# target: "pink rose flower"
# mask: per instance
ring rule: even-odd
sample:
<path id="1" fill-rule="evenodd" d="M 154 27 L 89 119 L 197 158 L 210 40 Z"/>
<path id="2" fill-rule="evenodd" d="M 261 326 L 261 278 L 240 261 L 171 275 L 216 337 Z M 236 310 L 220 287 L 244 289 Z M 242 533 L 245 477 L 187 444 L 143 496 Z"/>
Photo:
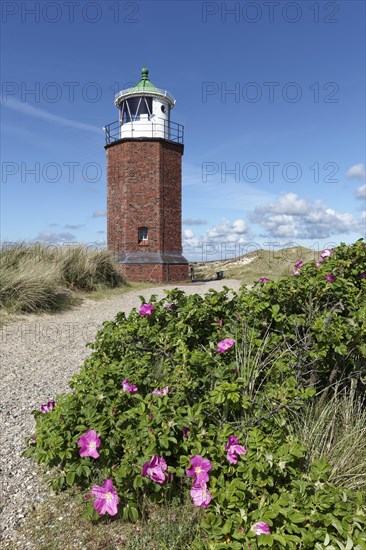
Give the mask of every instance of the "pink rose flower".
<path id="1" fill-rule="evenodd" d="M 112 516 L 116 515 L 118 511 L 117 507 L 119 500 L 119 498 L 111 480 L 107 479 L 102 486 L 92 486 L 91 493 L 97 498 L 94 502 L 94 508 L 98 511 L 99 515 L 103 515 L 107 512 L 108 514 Z"/>
<path id="2" fill-rule="evenodd" d="M 79 453 L 81 457 L 89 456 L 94 458 L 98 458 L 99 456 L 97 449 L 101 444 L 99 437 L 99 433 L 98 435 L 94 430 L 88 430 L 78 439 L 77 443 L 80 448 Z"/>
<path id="3" fill-rule="evenodd" d="M 332 249 L 324 249 L 320 256 L 321 257 L 321 261 L 325 261 L 326 258 L 332 256 L 334 254 L 334 250 Z"/>
<path id="4" fill-rule="evenodd" d="M 142 304 L 140 308 L 139 312 L 141 316 L 150 316 L 154 310 L 155 309 L 153 305 L 151 304 Z"/>
<path id="5" fill-rule="evenodd" d="M 53 410 L 56 404 L 54 400 L 50 401 L 46 404 L 42 404 L 40 408 L 41 412 L 43 413 L 47 413 Z"/>
<path id="6" fill-rule="evenodd" d="M 251 531 L 255 532 L 256 535 L 267 534 L 271 534 L 271 532 L 268 523 L 264 522 L 258 522 L 251 527 Z"/>
<path id="7" fill-rule="evenodd" d="M 142 477 L 148 477 L 156 483 L 163 484 L 165 480 L 165 476 L 164 472 L 166 471 L 167 465 L 165 459 L 157 456 L 154 454 L 149 462 L 144 463 L 142 470 Z"/>
<path id="8" fill-rule="evenodd" d="M 193 504 L 196 506 L 199 506 L 203 508 L 207 508 L 211 500 L 211 495 L 209 491 L 205 482 L 198 485 L 194 484 L 190 490 L 190 494 L 193 500 Z"/>
<path id="9" fill-rule="evenodd" d="M 208 459 L 204 459 L 201 455 L 195 455 L 190 459 L 191 467 L 186 470 L 186 475 L 190 477 L 194 476 L 194 485 L 198 485 L 202 483 L 208 482 L 209 480 L 208 472 L 212 469 L 212 465 Z"/>
<path id="10" fill-rule="evenodd" d="M 217 346 L 217 350 L 215 351 L 220 354 L 230 350 L 234 345 L 235 344 L 235 340 L 234 339 L 226 338 L 218 343 Z"/>
<path id="11" fill-rule="evenodd" d="M 169 386 L 166 386 L 166 387 L 160 390 L 153 390 L 152 393 L 154 395 L 167 395 L 169 390 Z"/>
<path id="12" fill-rule="evenodd" d="M 128 392 L 131 394 L 134 394 L 138 392 L 138 390 L 137 386 L 132 384 L 126 379 L 124 381 L 123 379 L 122 385 L 123 391 Z"/>
<path id="13" fill-rule="evenodd" d="M 225 448 L 228 452 L 227 453 L 227 458 L 229 462 L 233 464 L 237 464 L 238 460 L 238 456 L 236 455 L 246 454 L 247 450 L 242 446 L 238 444 L 238 437 L 233 435 L 232 434 L 229 438 Z"/>

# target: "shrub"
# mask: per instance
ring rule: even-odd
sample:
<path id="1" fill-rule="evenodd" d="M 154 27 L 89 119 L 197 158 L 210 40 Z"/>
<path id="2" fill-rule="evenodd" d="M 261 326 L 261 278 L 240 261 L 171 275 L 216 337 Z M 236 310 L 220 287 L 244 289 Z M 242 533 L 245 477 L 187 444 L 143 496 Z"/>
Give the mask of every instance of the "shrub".
<path id="1" fill-rule="evenodd" d="M 342 381 L 348 386 L 352 377 L 358 381 L 358 388 L 363 391 L 362 379 L 366 373 L 366 244 L 360 240 L 349 246 L 342 244 L 338 247 L 318 265 L 312 262 L 304 265 L 297 270 L 297 275 L 283 278 L 276 282 L 257 283 L 255 292 L 242 291 L 239 309 L 249 325 L 259 329 L 261 339 L 270 328 L 267 348 L 296 346 L 296 362 L 295 369 L 298 380 L 304 385 L 310 384 L 320 391 Z M 333 281 L 327 280 L 326 275 L 332 275 Z"/>
<path id="2" fill-rule="evenodd" d="M 15 246 L 0 248 L 0 307 L 13 312 L 32 312 L 40 310 L 52 310 L 69 304 L 74 301 L 69 290 L 96 290 L 99 286 L 112 287 L 119 286 L 123 281 L 122 277 L 118 274 L 111 255 L 107 250 L 90 251 L 82 245 L 56 247 L 39 244 L 29 245 L 21 243 Z"/>
<path id="3" fill-rule="evenodd" d="M 357 274 L 345 269 L 352 255 L 362 258 L 364 251 L 360 242 L 347 249 L 343 247 L 328 259 L 323 271 L 331 268 L 342 280 L 343 296 L 314 266 L 304 266 L 301 276 L 262 285 L 253 291 L 230 295 L 227 288 L 220 292 L 211 291 L 204 296 L 188 296 L 176 289 L 167 293 L 166 300 L 149 299 L 150 308 L 142 296 L 140 311 L 133 310 L 129 316 L 119 313 L 114 321 L 105 323 L 92 345 L 93 353 L 70 383 L 72 393 L 61 395 L 47 414 L 35 410 L 36 430 L 26 454 L 49 467 L 56 467 L 55 490 L 75 483 L 83 490 L 92 491 L 92 500 L 86 512 L 93 520 L 104 511 L 113 515 L 118 509 L 125 520 L 137 521 L 146 496 L 156 505 L 184 502 L 189 492 L 195 505 L 207 509 L 201 526 L 207 531 L 208 542 L 195 542 L 192 548 L 255 548 L 262 546 L 291 549 L 300 548 L 366 548 L 365 519 L 362 510 L 362 497 L 332 483 L 329 478 L 330 469 L 325 456 L 308 463 L 306 446 L 289 430 L 295 414 L 300 414 L 305 404 L 316 392 L 308 382 L 315 369 L 326 376 L 318 376 L 317 385 L 329 379 L 339 357 L 348 376 L 356 376 L 362 363 L 352 366 L 352 362 L 363 353 L 361 333 L 364 329 L 359 311 L 365 281 Z M 319 320 L 331 312 L 337 328 L 326 341 L 327 326 L 320 330 Z M 347 326 L 344 330 L 337 314 Z"/>

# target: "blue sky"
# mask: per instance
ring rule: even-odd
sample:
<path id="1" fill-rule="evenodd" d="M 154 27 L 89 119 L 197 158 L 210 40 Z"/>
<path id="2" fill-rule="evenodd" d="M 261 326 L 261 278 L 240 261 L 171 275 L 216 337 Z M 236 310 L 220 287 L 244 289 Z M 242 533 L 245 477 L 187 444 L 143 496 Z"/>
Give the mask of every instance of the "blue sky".
<path id="1" fill-rule="evenodd" d="M 149 66 L 152 83 L 171 92 L 177 100 L 171 119 L 185 125 L 185 149 L 183 159 L 183 235 L 186 257 L 199 260 L 229 257 L 259 247 L 305 245 L 316 249 L 366 236 L 365 137 L 365 3 L 361 1 L 253 1 L 229 2 L 170 1 L 28 2 L 2 2 L 2 96 L 1 157 L 2 241 L 36 240 L 52 243 L 80 242 L 105 244 L 106 237 L 106 186 L 103 126 L 117 119 L 113 93 L 138 81 L 142 65 Z"/>

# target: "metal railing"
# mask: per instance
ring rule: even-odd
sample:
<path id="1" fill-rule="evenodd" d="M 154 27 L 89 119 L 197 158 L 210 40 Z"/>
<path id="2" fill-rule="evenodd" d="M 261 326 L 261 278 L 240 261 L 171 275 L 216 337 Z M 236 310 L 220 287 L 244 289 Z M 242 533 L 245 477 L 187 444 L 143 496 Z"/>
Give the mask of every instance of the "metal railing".
<path id="1" fill-rule="evenodd" d="M 183 144 L 184 140 L 184 126 L 175 122 L 166 120 L 149 117 L 146 121 L 138 120 L 128 122 L 121 125 L 120 121 L 118 120 L 109 124 L 104 127 L 106 145 L 124 138 L 141 138 L 145 137 L 152 138 L 160 138 L 177 143 Z"/>

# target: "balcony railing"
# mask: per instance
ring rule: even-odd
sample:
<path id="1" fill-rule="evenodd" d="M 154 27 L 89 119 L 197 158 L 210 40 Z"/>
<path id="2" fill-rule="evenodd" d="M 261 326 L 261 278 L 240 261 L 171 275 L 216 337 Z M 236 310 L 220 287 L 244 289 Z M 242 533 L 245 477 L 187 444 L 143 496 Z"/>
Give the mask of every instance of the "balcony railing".
<path id="1" fill-rule="evenodd" d="M 125 138 L 141 138 L 145 137 L 152 138 L 161 138 L 176 143 L 183 144 L 184 140 L 184 126 L 174 122 L 163 119 L 149 118 L 145 120 L 138 119 L 122 124 L 118 120 L 109 124 L 104 127 L 106 144 L 110 144 L 118 140 Z"/>

